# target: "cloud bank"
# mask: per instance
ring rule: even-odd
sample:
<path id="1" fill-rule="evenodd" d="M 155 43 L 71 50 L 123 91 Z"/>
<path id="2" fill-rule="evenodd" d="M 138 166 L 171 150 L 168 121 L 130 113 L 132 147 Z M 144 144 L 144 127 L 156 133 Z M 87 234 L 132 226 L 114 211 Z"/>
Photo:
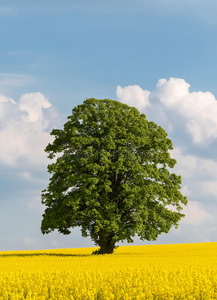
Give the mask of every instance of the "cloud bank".
<path id="1" fill-rule="evenodd" d="M 141 90 L 143 89 L 138 86 L 128 86 L 123 88 L 118 85 L 116 92 L 117 97 L 120 101 L 136 107 L 145 109 L 152 105 L 152 114 L 157 113 L 159 118 L 159 113 L 160 113 L 164 122 L 170 124 L 170 130 L 174 130 L 174 128 L 178 126 L 183 128 L 192 138 L 193 144 L 201 144 L 212 141 L 217 139 L 217 102 L 214 95 L 209 92 L 189 92 L 190 84 L 183 79 L 175 78 L 170 78 L 169 80 L 163 79 L 159 80 L 154 91 Z"/>
<path id="2" fill-rule="evenodd" d="M 182 176 L 182 193 L 187 196 L 189 201 L 188 205 L 184 207 L 183 212 L 186 216 L 181 222 L 178 230 L 171 233 L 171 240 L 182 242 L 215 241 L 215 236 L 217 224 L 214 215 L 217 210 L 217 159 L 212 150 L 217 146 L 217 102 L 215 97 L 211 92 L 194 91 L 190 92 L 190 84 L 183 79 L 177 78 L 171 78 L 169 79 L 160 79 L 157 83 L 153 91 L 149 91 L 138 86 L 127 86 L 123 87 L 117 86 L 116 93 L 118 100 L 131 106 L 137 107 L 140 111 L 146 113 L 148 121 L 152 120 L 165 129 L 173 142 L 174 148 L 171 152 L 172 157 L 176 159 L 177 163 L 173 171 Z M 166 237 L 158 240 L 162 242 L 167 241 Z"/>
<path id="3" fill-rule="evenodd" d="M 0 164 L 14 166 L 18 164 L 29 164 L 37 166 L 40 166 L 46 162 L 46 154 L 43 152 L 45 147 L 51 139 L 49 132 L 49 127 L 53 121 L 54 115 L 57 116 L 57 113 L 43 94 L 39 93 L 29 93 L 21 96 L 18 102 L 16 102 L 11 98 L 0 95 L 0 141 L 1 145 L 0 150 Z M 50 114 L 48 119 L 48 109 Z"/>
<path id="4" fill-rule="evenodd" d="M 183 79 L 175 78 L 168 79 L 160 79 L 152 92 L 137 85 L 124 87 L 118 86 L 116 91 L 118 100 L 132 106 L 136 106 L 139 110 L 147 115 L 148 120 L 152 120 L 163 127 L 167 131 L 174 144 L 174 149 L 170 153 L 177 161 L 174 172 L 181 175 L 183 183 L 182 193 L 188 197 L 189 203 L 182 212 L 187 216 L 180 222 L 179 230 L 173 230 L 167 235 L 162 235 L 156 243 L 165 243 L 214 241 L 216 237 L 217 222 L 214 216 L 217 209 L 217 157 L 210 158 L 210 151 L 217 141 L 217 123 L 215 118 L 216 110 L 216 101 L 213 93 L 200 91 L 189 92 L 190 84 Z M 51 129 L 61 127 L 63 123 L 58 113 L 47 98 L 43 94 L 39 93 L 28 93 L 21 95 L 18 101 L 0 94 L 0 140 L 1 144 L 0 151 L 1 179 L 4 184 L 0 194 L 2 217 L 1 221 L 3 227 L 9 215 L 13 220 L 4 236 L 1 237 L 1 243 L 5 249 L 29 249 L 61 247 L 71 247 L 71 239 L 54 233 L 49 236 L 42 236 L 40 230 L 41 215 L 45 207 L 41 205 L 40 193 L 42 189 L 46 188 L 48 179 L 46 169 L 48 162 L 44 149 L 51 140 L 50 133 Z M 78 228 L 71 233 L 75 242 L 74 246 L 92 246 L 90 239 L 83 239 Z M 145 243 L 135 238 L 135 244 Z M 205 153 L 195 151 L 204 147 Z"/>
<path id="5" fill-rule="evenodd" d="M 124 99 L 124 102 L 129 105 L 132 105 L 133 102 L 138 109 L 142 109 L 145 108 L 150 105 L 149 101 L 150 91 L 144 90 L 139 86 L 137 85 L 132 86 L 128 86 L 123 88 L 122 87 L 118 85 L 117 87 L 116 94 L 118 99 Z M 134 103 L 134 99 L 136 98 L 136 103 Z"/>

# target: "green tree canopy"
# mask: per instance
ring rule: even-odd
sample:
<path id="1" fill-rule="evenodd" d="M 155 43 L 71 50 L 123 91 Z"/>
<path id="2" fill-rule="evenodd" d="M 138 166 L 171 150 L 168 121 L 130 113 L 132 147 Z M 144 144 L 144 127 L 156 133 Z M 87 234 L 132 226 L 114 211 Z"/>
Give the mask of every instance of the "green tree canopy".
<path id="1" fill-rule="evenodd" d="M 170 155 L 169 150 L 173 149 L 171 140 L 167 138 L 166 132 L 159 126 L 147 120 L 145 115 L 140 113 L 137 109 L 113 100 L 86 99 L 82 104 L 77 106 L 72 110 L 72 114 L 64 125 L 64 129 L 54 129 L 51 133 L 54 137 L 53 143 L 48 145 L 45 150 L 52 161 L 48 166 L 48 172 L 52 174 L 48 187 L 42 193 L 42 202 L 46 206 L 41 225 L 42 234 L 48 233 L 56 229 L 61 233 L 69 234 L 72 227 L 80 226 L 83 238 L 89 235 L 95 244 L 100 246 L 100 253 L 112 253 L 118 241 L 124 241 L 133 242 L 132 238 L 136 234 L 143 240 L 156 240 L 159 234 L 168 232 L 173 225 L 177 228 L 180 220 L 184 215 L 180 212 L 183 204 L 187 204 L 187 199 L 180 193 L 181 177 L 171 172 L 168 168 L 173 168 L 176 162 Z"/>

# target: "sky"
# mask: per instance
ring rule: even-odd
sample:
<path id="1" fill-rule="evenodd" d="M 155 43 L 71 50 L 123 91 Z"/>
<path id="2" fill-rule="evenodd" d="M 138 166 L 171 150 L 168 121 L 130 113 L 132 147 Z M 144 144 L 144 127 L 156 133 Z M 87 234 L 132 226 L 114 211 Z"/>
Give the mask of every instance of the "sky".
<path id="1" fill-rule="evenodd" d="M 188 199 L 188 204 L 183 210 L 186 216 L 181 222 L 178 229 L 172 228 L 168 234 L 162 234 L 155 242 L 141 241 L 138 237 L 134 237 L 134 245 L 209 242 L 217 242 L 217 64 L 217 2 L 213 0 L 113 0 L 109 1 L 99 0 L 74 0 L 0 1 L 0 201 L 0 251 L 60 248 L 89 247 L 94 245 L 90 238 L 82 238 L 79 227 L 74 229 L 70 235 L 64 236 L 55 231 L 47 235 L 42 235 L 40 228 L 44 207 L 41 203 L 41 191 L 47 187 L 49 180 L 47 169 L 48 161 L 44 148 L 52 140 L 50 133 L 53 128 L 62 128 L 73 108 L 88 98 L 113 99 L 138 108 L 141 113 L 145 113 L 149 121 L 153 121 L 165 129 L 173 143 L 171 154 L 178 162 L 172 172 L 182 176 L 182 192 Z"/>

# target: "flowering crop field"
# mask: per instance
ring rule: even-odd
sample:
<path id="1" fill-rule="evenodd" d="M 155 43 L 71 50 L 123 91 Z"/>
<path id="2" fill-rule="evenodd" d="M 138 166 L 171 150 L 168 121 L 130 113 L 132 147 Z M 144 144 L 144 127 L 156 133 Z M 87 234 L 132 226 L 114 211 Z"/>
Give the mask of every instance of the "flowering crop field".
<path id="1" fill-rule="evenodd" d="M 120 299 L 124 300 L 137 299 L 198 299 L 217 299 L 217 243 L 196 243 L 194 244 L 156 245 L 142 246 L 121 246 L 111 255 L 90 255 L 97 248 L 84 248 L 51 250 L 0 252 L 0 299 L 8 300 L 35 299 L 78 299 L 105 300 Z"/>

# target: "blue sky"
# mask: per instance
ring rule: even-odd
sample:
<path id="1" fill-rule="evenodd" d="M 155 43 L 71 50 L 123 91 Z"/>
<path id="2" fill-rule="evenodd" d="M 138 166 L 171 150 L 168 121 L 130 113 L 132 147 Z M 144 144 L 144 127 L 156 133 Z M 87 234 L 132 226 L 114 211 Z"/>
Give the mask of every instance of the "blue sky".
<path id="1" fill-rule="evenodd" d="M 43 150 L 50 140 L 49 132 L 55 127 L 60 129 L 73 108 L 87 98 L 93 97 L 101 99 L 108 98 L 120 101 L 136 107 L 147 115 L 148 120 L 153 120 L 164 128 L 173 142 L 174 148 L 172 154 L 178 161 L 174 171 L 183 177 L 183 194 L 188 195 L 189 205 L 185 208 L 186 218 L 181 222 L 178 230 L 172 229 L 168 234 L 160 236 L 156 243 L 176 243 L 217 241 L 217 223 L 216 219 L 217 207 L 217 158 L 216 154 L 217 134 L 217 3 L 211 0 L 154 0 L 78 1 L 33 1 L 20 1 L 0 2 L 0 157 L 0 207 L 1 219 L 0 250 L 38 249 L 93 246 L 89 238 L 82 238 L 79 229 L 73 229 L 70 236 L 63 236 L 55 232 L 44 236 L 40 233 L 41 216 L 44 208 L 40 203 L 41 190 L 47 187 L 48 177 L 46 169 L 48 161 Z M 151 244 L 135 238 L 135 244 Z"/>

